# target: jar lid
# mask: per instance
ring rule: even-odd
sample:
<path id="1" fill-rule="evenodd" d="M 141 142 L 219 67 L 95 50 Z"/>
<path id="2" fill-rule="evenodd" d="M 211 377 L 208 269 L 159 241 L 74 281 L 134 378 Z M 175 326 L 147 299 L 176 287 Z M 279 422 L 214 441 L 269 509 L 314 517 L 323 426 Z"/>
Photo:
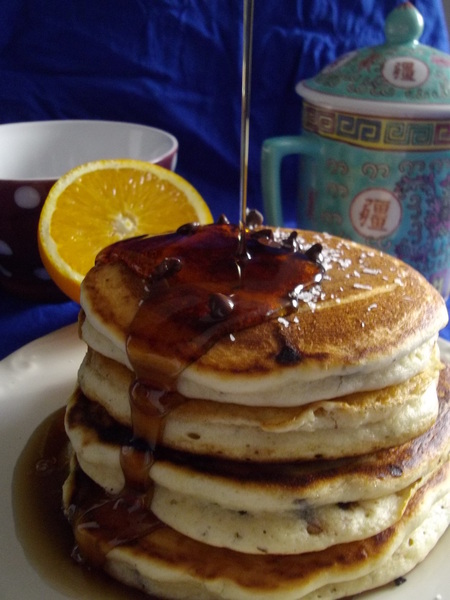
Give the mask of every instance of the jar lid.
<path id="1" fill-rule="evenodd" d="M 370 112 L 383 116 L 387 115 L 418 116 L 450 116 L 450 55 L 418 42 L 423 30 L 424 22 L 421 14 L 409 1 L 397 7 L 388 15 L 385 25 L 386 42 L 381 45 L 353 51 L 338 59 L 313 78 L 300 82 L 296 88 L 297 92 L 308 101 L 314 104 L 334 108 L 340 108 L 351 112 L 364 113 Z"/>

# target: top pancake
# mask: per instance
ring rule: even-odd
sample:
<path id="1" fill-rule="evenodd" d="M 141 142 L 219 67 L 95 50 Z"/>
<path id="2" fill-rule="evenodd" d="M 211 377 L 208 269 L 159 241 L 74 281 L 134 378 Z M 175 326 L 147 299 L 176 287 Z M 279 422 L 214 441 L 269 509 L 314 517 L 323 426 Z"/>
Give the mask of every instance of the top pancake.
<path id="1" fill-rule="evenodd" d="M 395 258 L 360 245 L 325 234 L 298 232 L 304 251 L 317 242 L 323 245 L 324 279 L 301 296 L 297 310 L 286 317 L 274 318 L 223 337 L 192 364 L 182 366 L 177 381 L 177 389 L 186 396 L 252 405 L 291 406 L 334 397 L 366 389 L 376 389 L 403 381 L 421 371 L 428 363 L 438 331 L 445 326 L 448 316 L 442 297 L 419 273 Z M 120 262 L 100 263 L 89 272 L 82 285 L 81 302 L 83 310 L 80 321 L 81 335 L 93 349 L 130 367 L 126 347 L 129 330 L 145 292 L 146 275 L 136 271 L 133 265 L 140 244 L 145 245 L 147 238 L 132 242 L 127 258 L 127 242 L 123 242 Z M 145 368 L 146 362 L 158 359 L 158 348 L 146 344 L 144 339 L 138 350 L 137 362 Z M 145 267 L 148 274 L 157 266 L 149 260 Z M 287 236 L 289 231 L 277 230 L 276 236 Z M 166 236 L 158 236 L 157 243 L 163 246 Z M 162 368 L 168 357 L 160 356 Z"/>

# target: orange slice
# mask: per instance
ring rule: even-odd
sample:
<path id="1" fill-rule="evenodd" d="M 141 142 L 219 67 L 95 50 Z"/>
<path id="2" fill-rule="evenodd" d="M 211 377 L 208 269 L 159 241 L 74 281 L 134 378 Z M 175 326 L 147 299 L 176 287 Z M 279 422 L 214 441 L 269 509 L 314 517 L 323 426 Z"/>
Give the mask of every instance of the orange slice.
<path id="1" fill-rule="evenodd" d="M 155 235 L 171 231 L 186 223 L 193 222 L 204 224 L 212 222 L 212 215 L 207 205 L 198 192 L 182 177 L 169 170 L 154 164 L 130 159 L 110 159 L 89 162 L 74 168 L 60 178 L 51 189 L 42 209 L 38 229 L 38 243 L 42 261 L 50 276 L 62 291 L 70 298 L 79 302 L 81 281 L 94 263 L 97 253 L 106 246 L 122 239 L 143 234 Z"/>

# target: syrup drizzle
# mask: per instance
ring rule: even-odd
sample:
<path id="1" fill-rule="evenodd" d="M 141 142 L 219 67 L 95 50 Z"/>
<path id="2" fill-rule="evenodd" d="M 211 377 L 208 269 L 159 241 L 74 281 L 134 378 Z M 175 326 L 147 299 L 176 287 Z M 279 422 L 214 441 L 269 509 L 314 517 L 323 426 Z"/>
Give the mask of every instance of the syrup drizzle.
<path id="1" fill-rule="evenodd" d="M 242 260 L 246 260 L 246 228 L 247 206 L 248 182 L 248 167 L 249 145 L 251 81 L 252 47 L 253 29 L 254 0 L 244 0 L 243 5 L 243 43 L 242 66 L 241 105 L 241 125 L 240 148 L 240 211 L 238 256 Z"/>
<path id="2" fill-rule="evenodd" d="M 128 484 L 143 491 L 151 488 L 149 473 L 155 454 L 162 438 L 166 416 L 185 399 L 177 392 L 177 380 L 184 369 L 204 355 L 219 339 L 272 318 L 285 316 L 297 307 L 302 292 L 321 280 L 322 268 L 319 262 L 320 249 L 314 248 L 305 253 L 298 251 L 295 231 L 280 241 L 275 240 L 270 229 L 246 229 L 246 261 L 236 255 L 240 233 L 239 226 L 222 223 L 205 226 L 194 225 L 184 226 L 172 234 L 156 237 L 142 237 L 114 244 L 99 254 L 96 264 L 121 262 L 145 281 L 144 294 L 128 331 L 127 352 L 136 376 L 130 395 L 134 438 L 122 450 L 122 465 Z"/>
<path id="3" fill-rule="evenodd" d="M 276 240 L 271 229 L 246 227 L 246 261 L 236 255 L 240 233 L 239 226 L 228 224 L 224 218 L 219 223 L 206 226 L 188 225 L 171 234 L 153 237 L 141 237 L 116 243 L 102 251 L 97 258 L 97 265 L 114 263 L 124 265 L 145 282 L 140 303 L 128 331 L 127 352 L 135 373 L 135 379 L 130 391 L 130 403 L 132 419 L 132 438 L 122 443 L 120 460 L 126 483 L 125 488 L 119 496 L 109 497 L 104 491 L 89 483 L 82 472 L 78 473 L 76 488 L 80 491 L 73 500 L 72 522 L 81 554 L 92 565 L 101 566 L 109 550 L 117 545 L 135 541 L 164 525 L 149 510 L 152 496 L 151 467 L 161 451 L 165 422 L 171 411 L 186 399 L 177 392 L 177 381 L 183 370 L 200 358 L 221 338 L 270 319 L 285 316 L 296 309 L 304 291 L 320 282 L 323 274 L 320 249 L 316 244 L 305 252 L 300 251 L 296 231 Z"/>

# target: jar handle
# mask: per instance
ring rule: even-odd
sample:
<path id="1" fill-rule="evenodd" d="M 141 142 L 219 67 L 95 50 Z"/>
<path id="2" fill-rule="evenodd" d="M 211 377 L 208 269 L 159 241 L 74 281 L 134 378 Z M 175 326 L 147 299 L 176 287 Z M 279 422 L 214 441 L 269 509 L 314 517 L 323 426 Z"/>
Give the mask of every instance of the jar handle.
<path id="1" fill-rule="evenodd" d="M 299 136 L 283 136 L 266 139 L 263 144 L 261 156 L 261 178 L 263 203 L 265 219 L 269 225 L 278 226 L 283 226 L 284 222 L 282 208 L 281 189 L 280 172 L 282 159 L 286 156 L 296 154 L 306 154 L 316 158 L 319 154 L 319 142 L 301 135 Z"/>

